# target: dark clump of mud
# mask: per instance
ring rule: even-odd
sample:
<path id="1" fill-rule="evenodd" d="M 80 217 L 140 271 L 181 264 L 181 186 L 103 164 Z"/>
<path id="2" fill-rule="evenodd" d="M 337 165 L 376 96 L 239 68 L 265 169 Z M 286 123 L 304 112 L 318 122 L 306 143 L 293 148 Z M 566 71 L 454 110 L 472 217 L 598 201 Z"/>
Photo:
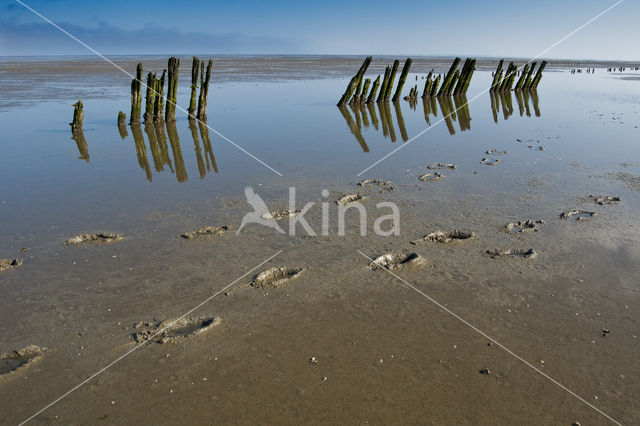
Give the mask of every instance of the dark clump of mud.
<path id="1" fill-rule="evenodd" d="M 471 238 L 475 236 L 475 232 L 456 229 L 445 231 L 439 230 L 431 233 L 418 240 L 411 241 L 412 244 L 416 244 L 418 242 L 429 242 L 448 243 L 453 241 L 466 240 Z"/>
<path id="2" fill-rule="evenodd" d="M 529 220 L 525 220 L 523 221 L 519 221 L 510 223 L 505 226 L 506 232 L 512 234 L 525 232 L 529 231 L 533 231 L 537 232 L 539 229 L 539 225 L 546 223 L 542 220 L 535 220 L 537 221 Z"/>
<path id="3" fill-rule="evenodd" d="M 442 174 L 435 172 L 430 172 L 422 175 L 417 178 L 421 181 L 425 182 L 429 182 L 436 181 L 442 178 L 443 176 Z"/>
<path id="4" fill-rule="evenodd" d="M 416 266 L 424 263 L 424 259 L 417 253 L 387 253 L 377 257 L 369 264 L 369 268 L 374 270 L 379 268 L 394 269 L 405 266 Z"/>
<path id="5" fill-rule="evenodd" d="M 96 233 L 94 234 L 85 234 L 77 235 L 65 241 L 65 245 L 74 245 L 93 244 L 108 243 L 120 241 L 124 239 L 124 237 L 122 234 L 110 233 Z"/>
<path id="6" fill-rule="evenodd" d="M 296 210 L 294 211 L 287 209 L 282 209 L 276 211 L 270 212 L 262 215 L 262 218 L 267 219 L 280 220 L 288 218 L 297 216 L 300 212 L 300 210 Z"/>
<path id="7" fill-rule="evenodd" d="M 278 288 L 288 283 L 299 276 L 303 272 L 303 268 L 273 267 L 272 267 L 254 276 L 250 286 L 257 288 L 264 288 L 271 287 Z"/>
<path id="8" fill-rule="evenodd" d="M 598 215 L 596 212 L 579 210 L 570 210 L 562 213 L 560 216 L 562 219 L 566 219 L 573 218 L 578 221 L 584 221 L 589 220 Z"/>
<path id="9" fill-rule="evenodd" d="M 616 204 L 621 201 L 621 198 L 616 196 L 602 195 L 597 196 L 591 195 L 589 195 L 589 199 L 594 201 L 595 204 L 602 205 L 609 205 Z"/>
<path id="10" fill-rule="evenodd" d="M 383 181 L 380 179 L 364 179 L 364 180 L 357 183 L 358 186 L 376 186 L 381 187 L 382 190 L 392 191 L 394 188 L 391 182 L 389 181 Z"/>
<path id="11" fill-rule="evenodd" d="M 456 165 L 448 163 L 434 163 L 430 165 L 427 168 L 431 170 L 438 169 L 449 169 L 454 170 L 458 167 Z"/>
<path id="12" fill-rule="evenodd" d="M 210 226 L 206 226 L 193 231 L 185 232 L 179 236 L 186 239 L 192 239 L 201 237 L 212 236 L 218 236 L 223 234 L 231 229 L 231 227 L 225 225 L 220 227 Z"/>
<path id="13" fill-rule="evenodd" d="M 348 194 L 343 196 L 338 200 L 335 202 L 339 205 L 340 205 L 344 206 L 350 203 L 360 201 L 364 199 L 363 195 L 357 194 Z"/>
<path id="14" fill-rule="evenodd" d="M 222 321 L 220 317 L 201 317 L 197 318 L 190 317 L 186 317 L 175 320 L 167 320 L 159 323 L 151 324 L 153 323 L 137 324 L 133 328 L 140 329 L 131 335 L 139 343 L 150 340 L 153 340 L 158 343 L 170 343 L 182 339 L 198 335 L 219 325 Z"/>
<path id="15" fill-rule="evenodd" d="M 23 265 L 23 261 L 21 258 L 17 258 L 12 260 L 10 259 L 0 259 L 0 273 L 14 269 L 19 267 Z"/>
<path id="16" fill-rule="evenodd" d="M 517 257 L 525 259 L 532 259 L 538 256 L 534 249 L 503 249 L 501 250 L 497 249 L 495 250 L 487 250 L 486 252 L 491 258 L 495 258 L 507 256 Z"/>
<path id="17" fill-rule="evenodd" d="M 13 351 L 0 354 L 0 379 L 6 376 L 16 372 L 41 359 L 44 353 L 44 349 L 34 345 L 31 345 L 16 351 Z"/>
<path id="18" fill-rule="evenodd" d="M 501 160 L 497 159 L 493 160 L 488 158 L 484 158 L 481 160 L 481 164 L 490 165 L 490 166 L 502 164 Z"/>
<path id="19" fill-rule="evenodd" d="M 497 149 L 486 150 L 486 154 L 491 155 L 505 155 L 509 152 L 505 151 L 501 151 Z"/>

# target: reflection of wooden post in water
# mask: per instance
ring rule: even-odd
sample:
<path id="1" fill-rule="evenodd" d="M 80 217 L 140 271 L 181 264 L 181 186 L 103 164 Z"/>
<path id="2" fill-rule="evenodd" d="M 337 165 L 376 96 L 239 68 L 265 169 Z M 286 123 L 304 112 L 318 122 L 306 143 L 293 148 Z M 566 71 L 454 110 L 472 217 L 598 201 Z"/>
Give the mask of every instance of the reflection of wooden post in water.
<path id="1" fill-rule="evenodd" d="M 367 111 L 364 104 L 359 104 L 355 107 L 358 108 L 362 116 L 363 123 L 363 127 L 368 128 L 370 123 L 368 118 Z"/>
<path id="2" fill-rule="evenodd" d="M 388 128 L 388 124 L 385 112 L 381 104 L 377 104 L 378 106 L 378 110 L 380 114 L 380 118 L 382 123 L 383 136 L 386 138 L 387 137 L 389 133 Z"/>
<path id="3" fill-rule="evenodd" d="M 187 174 L 181 149 L 179 138 L 175 122 L 167 122 L 166 125 L 170 144 L 172 149 L 175 167 L 176 177 L 179 182 L 184 182 L 188 180 Z"/>
<path id="4" fill-rule="evenodd" d="M 394 126 L 393 121 L 391 114 L 389 103 L 385 102 L 382 105 L 382 110 L 385 115 L 388 127 L 389 136 L 392 142 L 396 142 L 396 138 Z"/>
<path id="5" fill-rule="evenodd" d="M 456 109 L 458 113 L 458 120 L 461 132 L 462 131 L 470 130 L 470 122 L 471 120 L 469 111 L 468 102 L 466 96 L 464 93 L 457 95 L 453 97 L 454 104 Z"/>
<path id="6" fill-rule="evenodd" d="M 451 98 L 448 97 L 438 96 L 438 102 L 442 111 L 443 116 L 447 127 L 451 135 L 455 135 L 455 129 L 453 125 L 452 118 L 452 112 L 446 100 Z"/>
<path id="7" fill-rule="evenodd" d="M 431 113 L 430 99 L 423 98 L 422 101 L 424 114 L 425 120 L 428 125 L 430 125 L 430 117 L 429 117 Z"/>
<path id="8" fill-rule="evenodd" d="M 84 159 L 88 164 L 90 160 L 90 156 L 88 152 L 88 145 L 85 139 L 82 127 L 80 127 L 72 130 L 72 139 L 76 142 L 77 146 L 80 156 L 78 159 Z"/>
<path id="9" fill-rule="evenodd" d="M 498 113 L 500 110 L 500 102 L 499 98 L 494 91 L 490 91 L 490 96 L 491 106 L 494 122 L 497 123 L 498 121 Z"/>
<path id="10" fill-rule="evenodd" d="M 523 101 L 527 117 L 531 117 L 531 114 L 529 106 L 529 102 L 530 94 L 528 90 L 525 90 L 523 93 Z M 522 116 L 522 112 L 520 115 Z"/>
<path id="11" fill-rule="evenodd" d="M 155 133 L 159 151 L 159 155 L 163 165 L 165 164 L 168 165 L 172 173 L 174 172 L 170 156 L 168 150 L 167 137 L 165 129 L 164 124 L 160 122 L 154 124 Z"/>
<path id="12" fill-rule="evenodd" d="M 534 113 L 536 117 L 540 117 L 541 115 L 539 108 L 539 100 L 537 92 L 537 89 L 531 89 L 529 93 L 530 93 L 534 110 Z"/>
<path id="13" fill-rule="evenodd" d="M 356 106 L 355 109 L 353 105 L 349 105 L 349 107 L 353 113 L 355 117 L 357 127 L 359 131 L 362 129 L 362 123 L 360 115 L 359 110 Z"/>
<path id="14" fill-rule="evenodd" d="M 151 152 L 155 170 L 159 172 L 163 171 L 163 164 L 154 126 L 153 124 L 145 123 L 144 127 L 144 131 L 147 135 L 147 138 L 149 142 L 149 147 Z"/>
<path id="15" fill-rule="evenodd" d="M 511 116 L 513 112 L 512 95 L 511 91 L 507 91 L 505 92 L 500 92 L 499 96 L 501 100 L 503 112 L 504 119 L 506 120 Z"/>
<path id="16" fill-rule="evenodd" d="M 519 115 L 522 116 L 523 116 L 524 112 L 524 104 L 522 91 L 518 89 L 519 90 L 515 90 L 516 97 L 519 109 Z M 528 110 L 528 105 L 527 108 Z"/>
<path id="17" fill-rule="evenodd" d="M 198 121 L 198 125 L 200 130 L 205 151 L 205 156 L 207 168 L 208 172 L 213 167 L 215 173 L 218 173 L 218 167 L 213 152 L 211 140 L 209 134 L 209 129 L 206 123 L 202 121 Z"/>
<path id="18" fill-rule="evenodd" d="M 429 100 L 430 106 L 431 106 L 431 110 L 435 118 L 436 117 L 438 116 L 438 110 L 437 103 L 435 97 L 431 97 Z"/>
<path id="19" fill-rule="evenodd" d="M 135 145 L 138 162 L 140 166 L 145 172 L 147 178 L 151 183 L 152 179 L 152 174 L 148 160 L 146 147 L 141 127 L 139 123 L 132 123 L 131 126 L 132 133 Z"/>
<path id="20" fill-rule="evenodd" d="M 203 159 L 202 154 L 202 150 L 200 146 L 198 134 L 198 129 L 196 126 L 196 120 L 188 120 L 189 124 L 189 128 L 191 133 L 194 144 L 194 148 L 196 155 L 198 169 L 200 178 L 203 179 L 206 175 L 206 170 Z"/>
<path id="21" fill-rule="evenodd" d="M 406 142 L 408 139 L 408 137 L 404 121 L 403 116 L 400 105 L 398 102 L 394 102 L 394 107 L 399 128 L 402 139 Z"/>
<path id="22" fill-rule="evenodd" d="M 338 107 L 340 111 L 345 119 L 349 128 L 352 133 L 356 138 L 360 144 L 364 152 L 369 152 L 369 149 L 362 135 L 361 134 L 360 130 L 354 121 L 350 113 L 345 105 L 339 105 Z"/>
<path id="23" fill-rule="evenodd" d="M 376 132 L 379 128 L 377 115 L 373 103 L 367 103 L 366 107 L 368 108 L 369 114 L 371 117 L 372 122 L 376 130 Z"/>

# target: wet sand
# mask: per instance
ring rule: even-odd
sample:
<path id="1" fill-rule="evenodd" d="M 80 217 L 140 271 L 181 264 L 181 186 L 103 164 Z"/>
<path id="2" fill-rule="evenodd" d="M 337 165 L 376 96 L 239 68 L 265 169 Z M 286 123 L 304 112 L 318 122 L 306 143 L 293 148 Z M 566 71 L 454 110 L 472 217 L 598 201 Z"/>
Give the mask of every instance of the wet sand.
<path id="1" fill-rule="evenodd" d="M 220 322 L 205 332 L 161 344 L 151 341 L 37 417 L 37 422 L 59 424 L 141 423 L 146 424 L 266 423 L 539 424 L 608 424 L 608 420 L 380 268 L 372 270 L 358 250 L 372 258 L 391 252 L 416 252 L 425 262 L 396 268 L 393 272 L 623 424 L 639 423 L 640 370 L 638 268 L 640 264 L 640 229 L 638 225 L 640 164 L 612 164 L 615 156 L 601 169 L 559 156 L 552 143 L 535 131 L 518 129 L 521 139 L 543 140 L 550 149 L 536 153 L 514 138 L 472 140 L 476 153 L 443 151 L 369 172 L 365 177 L 391 183 L 393 190 L 357 185 L 361 178 L 330 176 L 318 181 L 318 170 L 305 170 L 285 180 L 265 174 L 249 179 L 273 210 L 286 207 L 287 188 L 295 183 L 300 203 L 315 201 L 317 206 L 305 216 L 317 232 L 321 227 L 321 189 L 330 190 L 332 234 L 318 237 L 280 235 L 265 227 L 250 224 L 236 237 L 235 232 L 248 208 L 242 194 L 243 180 L 233 187 L 235 195 L 187 192 L 184 199 L 127 208 L 128 215 L 108 217 L 113 202 L 107 192 L 102 206 L 89 202 L 79 223 L 57 223 L 60 227 L 32 234 L 4 229 L 1 258 L 24 258 L 22 268 L 0 273 L 0 353 L 33 344 L 46 349 L 42 358 L 0 381 L 3 420 L 10 424 L 20 422 L 138 344 L 134 336 L 142 323 L 155 324 L 178 317 L 245 274 L 243 278 L 191 314 L 195 318 L 220 318 Z M 337 199 L 353 192 L 363 195 L 371 231 L 378 201 L 395 201 L 402 213 L 400 237 L 359 236 L 357 216 L 350 214 L 345 238 L 335 234 Z M 299 275 L 276 286 L 251 286 L 253 275 L 276 266 L 305 269 Z M 111 243 L 64 245 L 73 235 L 97 232 L 122 233 L 125 238 Z M 434 231 L 457 229 L 474 231 L 473 238 L 443 243 L 428 241 L 410 244 Z M 434 183 L 417 180 L 437 162 L 456 164 L 456 170 L 441 170 L 445 176 Z M 506 224 L 528 219 L 544 221 L 535 232 L 507 233 Z M 533 249 L 539 254 L 533 259 L 487 255 L 486 250 Z M 230 226 L 232 230 L 186 239 L 179 235 L 207 226 Z M 502 163 L 488 168 L 479 162 L 492 149 L 506 150 Z M 569 208 L 599 213 L 585 222 L 560 218 Z M 622 200 L 614 205 L 598 205 L 588 195 L 618 195 Z M 626 127 L 633 129 L 639 119 L 627 110 Z M 246 272 L 280 250 L 282 254 L 250 273 Z M 336 121 L 349 140 L 357 145 L 344 122 Z M 551 136 L 557 129 L 546 128 L 541 133 Z"/>

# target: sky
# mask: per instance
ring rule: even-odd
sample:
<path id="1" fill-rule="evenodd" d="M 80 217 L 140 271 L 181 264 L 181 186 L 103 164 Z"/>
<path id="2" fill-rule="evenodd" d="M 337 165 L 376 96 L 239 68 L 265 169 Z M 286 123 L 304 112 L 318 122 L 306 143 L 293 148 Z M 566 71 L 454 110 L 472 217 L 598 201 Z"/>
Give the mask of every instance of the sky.
<path id="1" fill-rule="evenodd" d="M 419 1 L 335 0 L 313 1 L 247 0 L 224 1 L 112 0 L 20 0 L 104 55 L 157 54 L 308 54 L 509 57 L 532 58 L 603 11 L 618 0 L 493 0 L 479 1 L 459 0 Z M 640 61 L 640 46 L 637 27 L 640 22 L 640 0 L 625 0 L 616 7 L 543 55 L 547 58 L 600 59 Z M 69 55 L 91 54 L 88 50 L 14 0 L 0 0 L 0 56 Z"/>

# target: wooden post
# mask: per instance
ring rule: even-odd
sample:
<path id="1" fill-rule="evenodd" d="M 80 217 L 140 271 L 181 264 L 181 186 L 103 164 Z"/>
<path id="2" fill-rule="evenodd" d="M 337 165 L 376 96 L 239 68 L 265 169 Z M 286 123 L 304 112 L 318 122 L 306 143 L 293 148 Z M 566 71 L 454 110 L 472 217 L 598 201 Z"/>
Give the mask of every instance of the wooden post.
<path id="1" fill-rule="evenodd" d="M 470 85 L 471 80 L 474 72 L 475 70 L 476 59 L 472 59 L 470 63 L 470 64 L 461 93 L 463 95 L 465 95 Z"/>
<path id="2" fill-rule="evenodd" d="M 74 110 L 72 122 L 68 124 L 70 124 L 72 128 L 72 131 L 81 130 L 83 126 L 83 104 L 80 98 L 74 105 L 73 103 Z"/>
<path id="3" fill-rule="evenodd" d="M 365 59 L 358 72 L 352 78 L 337 105 L 345 105 L 350 99 L 356 88 L 360 82 L 373 57 L 369 56 L 365 58 Z"/>
<path id="4" fill-rule="evenodd" d="M 423 100 L 429 96 L 432 83 L 432 79 L 433 70 L 431 70 L 428 75 L 427 75 L 423 92 L 422 96 Z"/>
<path id="5" fill-rule="evenodd" d="M 155 81 L 156 77 L 154 73 L 149 72 L 147 76 L 146 91 L 146 99 L 144 116 L 144 123 L 147 124 L 153 122 L 153 116 L 155 101 Z"/>
<path id="6" fill-rule="evenodd" d="M 456 69 L 456 70 L 446 90 L 445 96 L 450 96 L 452 93 L 452 91 L 457 82 L 460 78 L 460 70 Z"/>
<path id="7" fill-rule="evenodd" d="M 212 59 L 209 59 L 206 71 L 206 75 L 203 80 L 204 68 L 204 62 L 202 62 L 200 95 L 198 104 L 197 115 L 198 120 L 206 121 L 207 117 L 207 108 L 208 90 L 210 79 L 212 67 Z"/>
<path id="8" fill-rule="evenodd" d="M 436 94 L 438 90 L 438 86 L 440 82 L 441 78 L 441 74 L 439 74 L 435 80 L 431 88 L 430 96 L 432 97 L 436 96 Z"/>
<path id="9" fill-rule="evenodd" d="M 367 95 L 369 87 L 371 83 L 371 78 L 365 79 L 365 80 L 361 94 L 358 97 L 357 101 L 359 104 L 364 103 L 367 99 Z"/>
<path id="10" fill-rule="evenodd" d="M 533 62 L 530 68 L 523 84 L 523 89 L 529 89 L 531 85 L 532 80 L 534 71 L 536 66 L 536 62 Z"/>
<path id="11" fill-rule="evenodd" d="M 412 58 L 407 58 L 404 64 L 399 80 L 395 93 L 392 99 L 393 102 L 398 102 L 400 99 L 402 89 L 407 77 L 410 68 L 412 63 Z"/>
<path id="12" fill-rule="evenodd" d="M 391 70 L 391 69 L 388 65 L 385 70 L 385 72 L 382 84 L 380 90 L 380 92 L 376 101 L 378 103 L 384 101 L 384 96 L 389 82 L 389 78 Z"/>
<path id="13" fill-rule="evenodd" d="M 384 99 L 385 102 L 388 102 L 391 96 L 391 92 L 393 88 L 395 77 L 396 74 L 399 66 L 399 60 L 395 60 L 393 64 L 389 78 L 388 84 L 385 90 L 385 94 Z"/>
<path id="14" fill-rule="evenodd" d="M 142 75 L 143 71 L 141 63 L 137 63 L 136 78 L 132 80 L 131 85 L 131 103 L 130 124 L 140 124 L 141 107 L 142 97 L 141 93 L 142 81 Z"/>
<path id="15" fill-rule="evenodd" d="M 502 72 L 502 68 L 504 60 L 502 59 L 501 59 L 495 72 L 494 75 L 493 81 L 491 86 L 490 91 L 494 91 L 498 90 L 501 84 Z"/>
<path id="16" fill-rule="evenodd" d="M 164 95 L 164 87 L 166 72 L 164 69 L 162 75 L 160 79 L 155 81 L 156 85 L 155 89 L 156 93 L 154 108 L 154 122 L 164 122 L 164 104 L 165 100 Z"/>
<path id="17" fill-rule="evenodd" d="M 470 58 L 466 58 L 461 72 L 456 85 L 453 91 L 454 96 L 455 95 L 460 94 L 464 85 L 468 70 L 469 70 L 471 60 Z"/>
<path id="18" fill-rule="evenodd" d="M 189 103 L 188 114 L 190 119 L 195 118 L 196 112 L 196 100 L 198 79 L 198 75 L 200 68 L 200 62 L 197 56 L 193 56 L 192 61 L 192 69 L 191 88 L 190 105 Z"/>
<path id="19" fill-rule="evenodd" d="M 453 62 L 447 74 L 446 75 L 442 85 L 440 89 L 437 94 L 437 96 L 440 96 L 445 94 L 448 89 L 451 82 L 455 74 L 458 65 L 461 60 L 459 57 L 456 57 Z"/>
<path id="20" fill-rule="evenodd" d="M 529 64 L 525 64 L 525 65 L 519 78 L 516 84 L 515 89 L 516 90 L 522 89 L 525 81 L 526 81 L 526 77 L 528 73 L 528 68 Z"/>
<path id="21" fill-rule="evenodd" d="M 126 113 L 119 111 L 118 114 L 118 118 L 117 122 L 118 126 L 125 126 L 126 124 Z"/>
<path id="22" fill-rule="evenodd" d="M 544 68 L 546 67 L 547 61 L 542 61 L 536 73 L 536 75 L 532 82 L 531 87 L 533 89 L 537 89 L 539 83 L 541 79 Z"/>
<path id="23" fill-rule="evenodd" d="M 177 86 L 178 78 L 179 58 L 171 57 L 168 62 L 168 72 L 167 93 L 167 97 L 165 117 L 165 121 L 175 121 L 175 110 L 177 99 Z"/>
<path id="24" fill-rule="evenodd" d="M 380 75 L 378 75 L 376 79 L 373 83 L 373 85 L 368 97 L 366 100 L 366 103 L 369 104 L 373 103 L 375 100 L 376 95 L 378 88 L 379 90 L 380 82 Z"/>

